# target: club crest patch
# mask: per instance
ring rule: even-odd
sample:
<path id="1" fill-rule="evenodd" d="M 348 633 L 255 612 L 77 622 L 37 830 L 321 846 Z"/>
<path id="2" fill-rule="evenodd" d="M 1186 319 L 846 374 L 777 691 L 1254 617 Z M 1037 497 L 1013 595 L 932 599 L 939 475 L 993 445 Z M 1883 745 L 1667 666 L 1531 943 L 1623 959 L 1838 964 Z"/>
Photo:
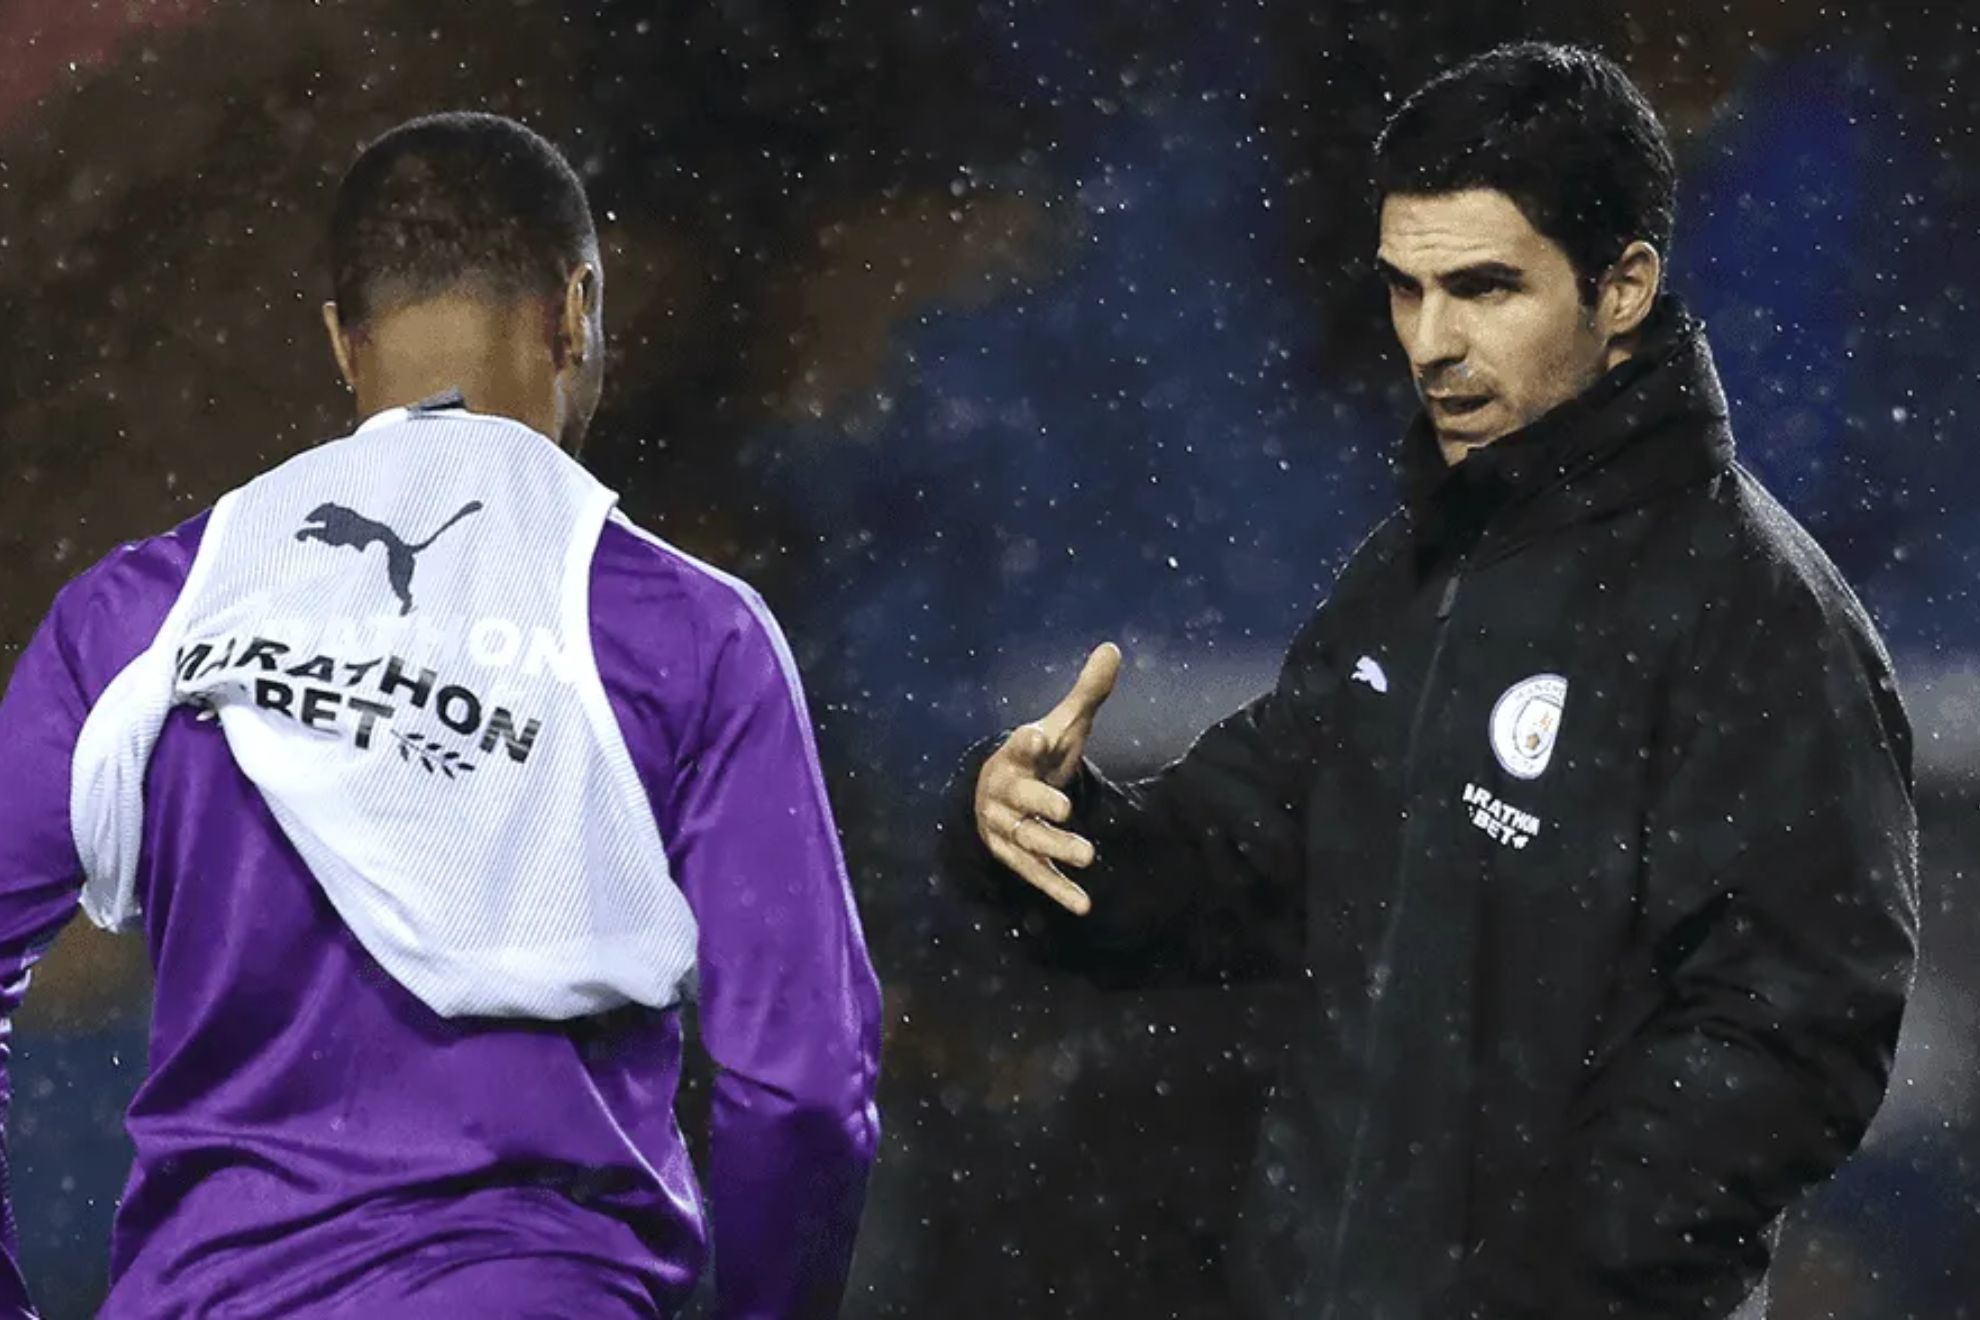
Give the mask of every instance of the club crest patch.
<path id="1" fill-rule="evenodd" d="M 1490 718 L 1490 740 L 1495 756 L 1508 774 L 1523 780 L 1537 779 L 1548 767 L 1557 739 L 1568 685 L 1566 679 L 1556 674 L 1538 674 L 1512 685 L 1496 702 Z"/>

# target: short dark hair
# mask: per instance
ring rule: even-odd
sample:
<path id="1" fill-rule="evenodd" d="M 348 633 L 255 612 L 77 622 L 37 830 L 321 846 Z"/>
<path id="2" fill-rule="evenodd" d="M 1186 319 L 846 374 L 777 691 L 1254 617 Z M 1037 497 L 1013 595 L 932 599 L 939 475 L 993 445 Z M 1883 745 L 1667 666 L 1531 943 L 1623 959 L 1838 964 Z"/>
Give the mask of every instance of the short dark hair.
<path id="1" fill-rule="evenodd" d="M 341 180 L 333 206 L 330 239 L 333 292 L 343 322 L 356 325 L 383 307 L 414 302 L 460 286 L 498 297 L 556 296 L 573 265 L 595 250 L 596 233 L 581 179 L 553 144 L 521 123 L 492 113 L 450 112 L 416 118 L 386 132 L 363 149 Z"/>
<path id="2" fill-rule="evenodd" d="M 1374 145 L 1374 187 L 1377 206 L 1391 194 L 1434 194 L 1480 188 L 1506 193 L 1536 230 L 1563 248 L 1580 278 L 1584 299 L 1592 298 L 1596 284 L 1631 241 L 1646 240 L 1667 258 L 1675 219 L 1675 164 L 1667 134 L 1648 101 L 1617 65 L 1599 53 L 1574 46 L 1528 42 L 1495 47 L 1435 77 L 1408 98 L 1389 120 Z"/>

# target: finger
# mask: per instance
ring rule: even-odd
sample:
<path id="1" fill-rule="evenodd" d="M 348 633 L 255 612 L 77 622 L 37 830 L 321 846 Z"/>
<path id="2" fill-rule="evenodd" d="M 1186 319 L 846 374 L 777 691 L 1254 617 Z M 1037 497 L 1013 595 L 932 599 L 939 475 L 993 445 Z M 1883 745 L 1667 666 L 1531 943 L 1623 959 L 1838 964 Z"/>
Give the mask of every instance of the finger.
<path id="1" fill-rule="evenodd" d="M 1096 857 L 1096 850 L 1090 841 L 1079 835 L 1053 827 L 1036 816 L 1026 815 L 1016 822 L 1010 837 L 1016 846 L 1046 860 L 1071 865 L 1082 869 L 1091 865 Z"/>
<path id="2" fill-rule="evenodd" d="M 984 763 L 978 775 L 976 797 L 979 809 L 988 801 L 1008 799 L 1015 785 L 1029 781 L 1040 782 L 1045 768 L 1044 735 L 1034 726 L 1026 725 L 1015 731 Z"/>
<path id="3" fill-rule="evenodd" d="M 1055 740 L 1077 724 L 1091 722 L 1100 707 L 1112 693 L 1118 678 L 1122 657 L 1119 647 L 1110 641 L 1097 647 L 1090 653 L 1072 687 L 1061 701 L 1040 723 L 1045 732 Z"/>
<path id="4" fill-rule="evenodd" d="M 978 832 L 986 844 L 993 847 L 999 843 L 1010 841 L 1024 813 L 1015 810 L 1003 802 L 993 799 L 987 799 L 979 808 L 977 815 Z"/>
<path id="5" fill-rule="evenodd" d="M 1014 810 L 1004 803 L 991 801 L 985 803 L 977 818 L 979 836 L 988 845 L 1007 843 L 1050 861 L 1063 862 L 1082 868 L 1090 866 L 1097 857 L 1097 849 L 1083 836 L 1057 829 L 1033 814 Z"/>
<path id="6" fill-rule="evenodd" d="M 993 794 L 995 800 L 1008 807 L 1018 816 L 1036 816 L 1050 822 L 1065 823 L 1072 818 L 1072 803 L 1066 794 L 1037 778 L 1028 776 L 1013 776 L 994 787 Z"/>
<path id="7" fill-rule="evenodd" d="M 984 837 L 984 843 L 995 843 L 1001 839 L 1008 839 L 1018 832 L 1018 821 L 1024 820 L 1024 811 L 1014 811 L 1010 805 L 991 799 L 976 811 L 976 832 Z"/>
<path id="8" fill-rule="evenodd" d="M 1091 909 L 1091 900 L 1086 891 L 1058 872 L 1051 865 L 1002 840 L 992 844 L 993 855 L 1022 880 L 1044 893 L 1067 910 L 1077 915 L 1086 915 Z"/>
<path id="9" fill-rule="evenodd" d="M 1022 726 L 1015 730 L 996 755 L 1005 761 L 1023 767 L 1027 773 L 1049 756 L 1051 739 L 1046 730 L 1035 723 Z"/>

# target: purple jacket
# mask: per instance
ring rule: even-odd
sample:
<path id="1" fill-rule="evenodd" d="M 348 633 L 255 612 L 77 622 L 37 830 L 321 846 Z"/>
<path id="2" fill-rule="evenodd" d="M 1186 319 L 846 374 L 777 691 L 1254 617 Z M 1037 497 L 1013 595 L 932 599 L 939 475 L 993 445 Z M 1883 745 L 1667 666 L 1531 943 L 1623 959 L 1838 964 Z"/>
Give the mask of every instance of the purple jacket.
<path id="1" fill-rule="evenodd" d="M 721 1317 L 832 1315 L 843 1287 L 877 1139 L 878 992 L 845 873 L 797 676 L 776 624 L 751 590 L 668 548 L 608 523 L 592 563 L 592 634 L 599 670 L 666 843 L 670 869 L 699 922 L 698 1009 L 702 1041 L 717 1066 L 705 1204 L 672 1110 L 683 1047 L 679 1011 L 636 1007 L 565 1023 L 441 1018 L 388 977 L 353 938 L 233 760 L 217 727 L 176 710 L 149 762 L 139 888 L 156 985 L 148 1072 L 126 1115 L 136 1159 L 116 1216 L 105 1317 L 671 1315 L 690 1293 L 713 1245 Z M 0 708 L 0 1016 L 17 1008 L 33 962 L 78 908 L 80 876 L 69 811 L 70 766 L 79 728 L 111 679 L 151 643 L 184 582 L 206 523 L 204 514 L 168 534 L 121 548 L 66 587 L 19 660 Z M 0 1317 L 32 1315 L 10 1214 L 0 1214 Z M 0 1035 L 0 1106 L 7 1096 Z"/>

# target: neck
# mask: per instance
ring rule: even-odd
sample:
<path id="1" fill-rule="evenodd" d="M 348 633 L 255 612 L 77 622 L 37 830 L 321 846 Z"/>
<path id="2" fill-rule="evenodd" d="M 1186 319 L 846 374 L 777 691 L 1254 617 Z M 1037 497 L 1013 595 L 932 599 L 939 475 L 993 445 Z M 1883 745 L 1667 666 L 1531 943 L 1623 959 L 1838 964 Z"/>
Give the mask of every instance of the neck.
<path id="1" fill-rule="evenodd" d="M 556 440 L 563 428 L 565 407 L 562 383 L 546 348 L 547 326 L 534 307 L 505 307 L 458 299 L 438 299 L 390 312 L 366 327 L 361 338 L 353 344 L 354 390 L 360 415 L 368 417 L 391 408 L 406 406 L 451 388 L 460 390 L 470 411 L 510 418 Z"/>

